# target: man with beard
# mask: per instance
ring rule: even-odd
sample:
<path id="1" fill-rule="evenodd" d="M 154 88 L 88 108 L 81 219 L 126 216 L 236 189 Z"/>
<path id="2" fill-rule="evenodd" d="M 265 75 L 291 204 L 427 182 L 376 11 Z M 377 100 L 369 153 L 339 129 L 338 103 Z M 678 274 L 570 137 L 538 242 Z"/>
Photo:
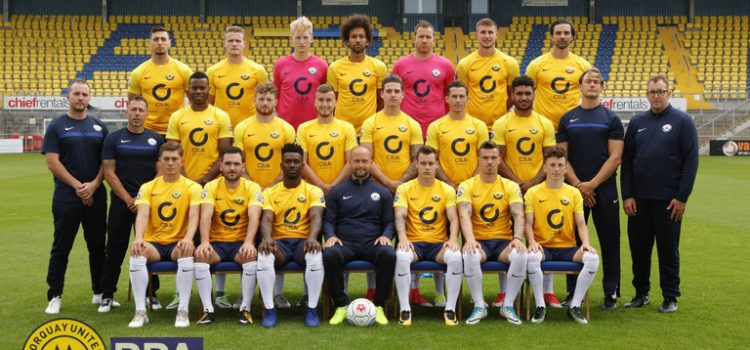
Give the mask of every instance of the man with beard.
<path id="1" fill-rule="evenodd" d="M 184 106 L 184 100 L 189 78 L 192 73 L 191 69 L 182 62 L 170 57 L 169 50 L 171 43 L 168 30 L 163 27 L 158 26 L 151 29 L 150 40 L 152 52 L 151 58 L 132 71 L 130 79 L 130 86 L 128 92 L 129 101 L 135 96 L 143 96 L 149 104 L 149 114 L 144 125 L 146 129 L 152 130 L 163 135 L 167 132 L 168 121 L 172 113 Z"/>

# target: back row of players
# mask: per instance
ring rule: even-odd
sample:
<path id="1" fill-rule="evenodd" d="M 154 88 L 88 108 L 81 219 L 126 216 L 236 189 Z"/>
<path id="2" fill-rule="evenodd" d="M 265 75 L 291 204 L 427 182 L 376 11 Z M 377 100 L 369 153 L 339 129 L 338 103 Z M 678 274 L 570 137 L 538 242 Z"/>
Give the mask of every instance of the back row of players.
<path id="1" fill-rule="evenodd" d="M 494 48 L 497 27 L 489 18 L 476 23 L 480 48 L 458 64 L 458 81 L 448 60 L 432 53 L 433 28 L 423 21 L 415 29 L 416 52 L 399 60 L 389 76 L 383 63 L 364 54 L 373 37 L 367 17 L 355 15 L 342 25 L 342 37 L 351 54 L 329 66 L 309 53 L 313 25 L 303 17 L 291 24 L 294 53 L 277 61 L 272 85 L 261 67 L 243 57 L 243 29 L 231 26 L 224 35 L 228 58 L 204 72 L 194 72 L 168 55 L 169 36 L 162 27 L 151 31 L 152 58 L 132 73 L 127 127 L 107 137 L 106 126 L 84 114 L 90 97 L 87 83 L 78 80 L 70 86 L 68 118 L 58 118 L 46 132 L 44 150 L 56 181 L 56 203 L 69 196 L 87 206 L 73 216 L 53 204 L 55 235 L 49 272 L 48 313 L 59 312 L 67 256 L 72 245 L 71 220 L 82 220 L 87 241 L 100 226 L 84 217 L 107 207 L 98 185 L 105 176 L 113 191 L 107 255 L 90 253 L 93 290 L 105 311 L 116 305 L 112 298 L 134 220 L 136 233 L 131 260 L 131 279 L 136 295 L 136 314 L 130 326 L 145 324 L 146 262 L 164 259 L 178 261 L 177 285 L 180 298 L 176 327 L 188 325 L 187 308 L 194 273 L 205 310 L 199 323 L 212 321 L 210 265 L 226 258 L 243 264 L 241 322 L 253 322 L 248 311 L 256 273 L 266 309 L 263 325 L 274 326 L 273 265 L 293 260 L 306 263 L 307 325 L 317 325 L 317 302 L 324 271 L 337 270 L 333 253 L 324 260 L 317 238 L 322 229 L 328 252 L 347 245 L 361 248 L 338 256 L 378 259 L 377 285 L 388 285 L 395 271 L 403 324 L 410 324 L 408 263 L 419 258 L 447 263 L 446 324 L 456 324 L 455 304 L 464 268 L 476 307 L 466 322 L 477 323 L 488 313 L 481 292 L 479 262 L 491 257 L 511 264 L 501 315 L 513 323 L 520 323 L 512 304 L 528 269 L 537 305 L 534 322 L 542 322 L 546 311 L 539 266 L 541 259 L 580 261 L 585 265 L 571 296 L 569 314 L 584 324 L 579 304 L 598 267 L 598 258 L 589 243 L 582 207 L 606 203 L 597 227 L 605 254 L 605 307 L 612 308 L 619 289 L 619 220 L 614 174 L 622 149 L 622 125 L 612 112 L 597 106 L 603 83 L 600 72 L 567 50 L 575 32 L 570 22 L 559 20 L 551 26 L 554 49 L 531 63 L 526 76 L 519 76 L 517 62 Z M 395 191 L 395 217 L 388 204 L 381 218 L 372 222 L 378 234 L 364 246 L 356 226 L 368 223 L 354 214 L 355 230 L 342 229 L 335 213 L 360 208 L 341 202 L 338 210 L 330 210 L 331 202 L 351 200 L 387 203 Z M 62 149 L 93 153 L 89 163 L 70 171 Z M 334 276 L 331 292 L 339 308 L 330 323 L 340 323 L 347 300 Z M 389 189 L 355 197 L 344 190 L 370 183 L 369 176 Z M 395 231 L 398 236 L 399 252 L 368 254 L 369 245 L 390 246 Z M 375 292 L 379 323 L 387 322 L 382 310 L 388 290 Z M 568 168 L 564 148 L 574 144 L 580 161 Z M 572 108 L 557 128 L 563 150 L 555 147 L 555 121 Z M 193 258 L 193 236 L 199 230 L 202 238 Z M 263 238 L 256 255 L 255 238 L 259 225 Z M 459 223 L 464 245 L 464 257 L 458 251 Z M 526 217 L 520 213 L 522 192 L 526 194 Z M 158 151 L 162 175 L 154 179 Z M 102 149 L 103 166 L 99 169 L 96 146 Z M 581 108 L 576 108 L 581 95 L 579 85 L 585 86 Z M 588 123 L 572 126 L 585 113 Z M 71 189 L 58 197 L 57 189 L 67 185 Z M 186 90 L 191 104 L 181 109 Z M 427 128 L 427 147 L 423 147 L 423 129 Z M 494 145 L 489 140 L 488 124 L 492 126 Z M 563 184 L 563 176 L 579 190 Z M 525 232 L 528 248 L 520 242 Z M 76 178 L 94 179 L 81 184 Z M 576 245 L 576 228 L 582 244 Z M 323 224 L 323 206 L 328 206 Z M 235 245 L 213 244 L 230 241 Z"/>

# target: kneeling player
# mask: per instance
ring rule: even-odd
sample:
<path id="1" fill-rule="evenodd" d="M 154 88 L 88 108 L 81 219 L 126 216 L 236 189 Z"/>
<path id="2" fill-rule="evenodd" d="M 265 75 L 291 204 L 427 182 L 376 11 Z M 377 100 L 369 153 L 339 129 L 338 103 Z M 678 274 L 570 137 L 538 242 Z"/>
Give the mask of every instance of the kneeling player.
<path id="1" fill-rule="evenodd" d="M 263 239 L 258 249 L 259 253 L 257 271 L 257 276 L 265 308 L 265 313 L 262 323 L 263 327 L 274 327 L 276 323 L 276 312 L 273 301 L 273 292 L 275 280 L 274 263 L 279 266 L 291 261 L 297 261 L 305 266 L 304 280 L 308 291 L 308 299 L 305 316 L 306 325 L 312 327 L 319 325 L 317 306 L 324 277 L 322 250 L 319 238 L 322 227 L 322 218 L 325 206 L 325 199 L 322 190 L 302 180 L 302 170 L 305 166 L 302 148 L 296 144 L 284 144 L 281 163 L 283 181 L 263 191 L 263 210 L 260 227 Z"/>
<path id="2" fill-rule="evenodd" d="M 537 307 L 532 319 L 532 323 L 540 323 L 544 321 L 546 314 L 545 302 L 543 296 L 541 261 L 572 261 L 585 264 L 578 276 L 574 293 L 570 303 L 568 313 L 577 322 L 583 324 L 588 323 L 580 308 L 583 297 L 591 284 L 598 269 L 599 258 L 589 242 L 589 235 L 584 216 L 582 196 L 577 189 L 564 183 L 567 161 L 564 149 L 554 146 L 544 152 L 543 170 L 547 174 L 545 182 L 530 188 L 524 197 L 526 218 L 525 229 L 529 251 L 527 263 L 528 278 L 531 285 Z M 575 233 L 576 228 L 582 243 L 580 247 L 576 247 Z"/>
<path id="3" fill-rule="evenodd" d="M 175 327 L 185 327 L 189 326 L 188 308 L 194 274 L 193 240 L 199 221 L 200 185 L 179 174 L 182 167 L 182 147 L 176 143 L 167 143 L 161 146 L 159 154 L 163 175 L 142 185 L 135 202 L 137 213 L 135 225 L 135 239 L 132 244 L 130 263 L 130 276 L 136 307 L 135 316 L 129 324 L 131 328 L 141 327 L 149 321 L 146 312 L 146 291 L 149 279 L 146 262 L 175 261 L 179 264 L 176 275 L 176 286 L 179 297 L 179 304 L 175 323 Z"/>
<path id="4" fill-rule="evenodd" d="M 487 316 L 487 307 L 483 299 L 481 263 L 488 259 L 499 261 L 510 264 L 508 272 L 508 286 L 500 313 L 509 323 L 522 324 L 513 306 L 516 297 L 525 279 L 527 255 L 522 239 L 524 226 L 523 202 L 519 185 L 496 174 L 501 155 L 496 144 L 487 140 L 478 148 L 478 164 L 479 174 L 461 183 L 458 189 L 458 210 L 464 242 L 463 252 L 464 272 L 475 306 L 466 323 L 475 324 Z M 511 228 L 511 216 L 514 221 Z"/>
<path id="5" fill-rule="evenodd" d="M 219 160 L 219 165 L 222 176 L 206 184 L 201 195 L 201 208 L 200 227 L 201 243 L 197 248 L 195 254 L 195 274 L 196 284 L 204 310 L 197 324 L 208 324 L 214 321 L 214 309 L 211 299 L 211 283 L 210 266 L 223 262 L 235 262 L 242 265 L 243 272 L 241 277 L 242 293 L 242 301 L 239 311 L 239 322 L 243 324 L 252 324 L 252 318 L 250 314 L 250 307 L 256 283 L 257 252 L 254 243 L 259 223 L 262 203 L 262 193 L 259 185 L 242 177 L 244 166 L 244 156 L 241 149 L 236 147 L 229 147 L 224 149 Z"/>
<path id="6" fill-rule="evenodd" d="M 457 240 L 459 225 L 455 204 L 457 195 L 451 186 L 436 179 L 435 175 L 438 168 L 437 152 L 427 145 L 420 149 L 416 159 L 417 165 L 417 178 L 402 184 L 398 187 L 394 201 L 394 219 L 399 241 L 396 256 L 396 273 L 395 282 L 400 305 L 399 324 L 404 325 L 411 325 L 411 311 L 409 302 L 410 272 L 410 263 L 422 260 L 433 261 L 447 265 L 446 277 L 447 297 L 444 314 L 445 324 L 453 326 L 458 324 L 455 308 L 462 281 L 462 259 Z"/>

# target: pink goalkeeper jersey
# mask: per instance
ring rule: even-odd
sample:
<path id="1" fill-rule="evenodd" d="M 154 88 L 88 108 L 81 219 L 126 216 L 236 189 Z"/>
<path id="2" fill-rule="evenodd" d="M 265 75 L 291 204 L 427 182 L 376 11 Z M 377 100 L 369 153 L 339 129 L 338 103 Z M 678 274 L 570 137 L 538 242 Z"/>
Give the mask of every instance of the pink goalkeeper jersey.
<path id="1" fill-rule="evenodd" d="M 445 87 L 455 79 L 455 70 L 452 63 L 448 59 L 436 54 L 431 55 L 427 60 L 421 60 L 417 58 L 412 53 L 397 60 L 392 69 L 392 73 L 399 75 L 404 83 L 404 91 L 405 97 L 401 104 L 401 110 L 420 123 L 425 136 L 426 130 L 431 122 L 445 115 L 448 111 L 445 100 Z"/>
<path id="2" fill-rule="evenodd" d="M 317 114 L 314 106 L 315 92 L 319 85 L 326 82 L 328 65 L 326 61 L 312 54 L 304 61 L 297 61 L 291 54 L 280 58 L 275 64 L 273 72 L 273 81 L 278 90 L 278 101 L 277 108 L 278 116 L 290 123 L 295 129 L 304 122 L 316 118 Z"/>

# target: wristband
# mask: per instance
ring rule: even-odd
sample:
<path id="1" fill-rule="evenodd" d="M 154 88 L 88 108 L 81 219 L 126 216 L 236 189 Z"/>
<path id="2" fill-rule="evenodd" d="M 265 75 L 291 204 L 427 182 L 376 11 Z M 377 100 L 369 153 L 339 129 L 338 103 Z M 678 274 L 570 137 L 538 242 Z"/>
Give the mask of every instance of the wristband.
<path id="1" fill-rule="evenodd" d="M 520 242 L 523 242 L 521 238 L 516 236 L 514 236 L 512 240 L 518 239 Z"/>

